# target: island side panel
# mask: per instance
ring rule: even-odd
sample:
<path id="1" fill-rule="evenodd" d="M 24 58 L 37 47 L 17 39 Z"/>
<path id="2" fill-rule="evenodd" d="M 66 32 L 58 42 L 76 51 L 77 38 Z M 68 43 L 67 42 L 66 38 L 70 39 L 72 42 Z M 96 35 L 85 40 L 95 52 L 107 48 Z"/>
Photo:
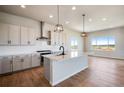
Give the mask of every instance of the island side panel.
<path id="1" fill-rule="evenodd" d="M 50 67 L 50 59 L 46 58 L 44 58 L 44 65 L 43 63 L 44 69 L 44 75 L 47 80 L 50 81 L 50 76 L 51 72 Z"/>
<path id="2" fill-rule="evenodd" d="M 88 66 L 88 56 L 86 55 L 79 57 L 66 60 L 60 61 L 53 61 L 51 65 L 52 65 L 51 68 L 52 66 L 51 70 L 52 68 L 52 78 L 51 76 L 52 81 L 51 82 L 52 86 L 53 86 L 61 82 L 70 77 L 83 70 L 87 68 Z"/>
<path id="3" fill-rule="evenodd" d="M 45 78 L 50 82 L 48 83 L 52 85 L 53 79 L 53 61 L 48 58 L 44 57 L 44 65 L 43 63 L 44 70 L 44 74 Z"/>

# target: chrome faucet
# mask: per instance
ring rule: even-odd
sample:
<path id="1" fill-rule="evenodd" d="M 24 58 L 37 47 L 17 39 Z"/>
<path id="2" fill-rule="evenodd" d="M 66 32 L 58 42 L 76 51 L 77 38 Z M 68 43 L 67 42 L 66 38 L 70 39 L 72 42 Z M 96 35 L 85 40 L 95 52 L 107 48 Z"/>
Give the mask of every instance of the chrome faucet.
<path id="1" fill-rule="evenodd" d="M 60 46 L 59 49 L 60 51 L 62 47 L 63 50 L 61 55 L 62 55 L 66 54 L 64 52 L 64 46 Z"/>

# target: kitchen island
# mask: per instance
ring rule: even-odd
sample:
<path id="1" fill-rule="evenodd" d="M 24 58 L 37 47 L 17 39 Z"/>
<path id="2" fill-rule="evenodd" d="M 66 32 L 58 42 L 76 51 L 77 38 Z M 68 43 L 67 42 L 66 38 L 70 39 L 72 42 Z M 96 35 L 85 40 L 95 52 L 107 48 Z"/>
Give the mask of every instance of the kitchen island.
<path id="1" fill-rule="evenodd" d="M 85 53 L 84 53 L 77 51 L 72 51 L 68 52 L 64 55 L 51 54 L 49 55 L 44 55 L 44 73 L 45 77 L 49 82 L 52 86 L 54 86 L 68 78 L 87 68 L 88 68 L 88 55 Z"/>

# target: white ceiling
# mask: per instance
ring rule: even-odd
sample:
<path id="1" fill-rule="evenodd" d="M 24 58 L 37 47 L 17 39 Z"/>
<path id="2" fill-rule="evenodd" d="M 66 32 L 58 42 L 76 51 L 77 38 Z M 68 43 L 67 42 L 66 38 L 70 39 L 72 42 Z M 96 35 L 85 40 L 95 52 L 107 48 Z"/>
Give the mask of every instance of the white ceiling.
<path id="1" fill-rule="evenodd" d="M 72 5 L 61 5 L 60 8 L 60 24 L 61 22 L 64 26 L 65 27 L 78 31 L 82 31 L 82 14 L 85 13 L 86 15 L 86 22 L 85 29 L 87 32 L 92 31 L 100 30 L 105 29 L 116 27 L 124 26 L 124 6 L 119 5 L 115 6 L 109 5 L 110 6 L 104 5 L 105 6 L 99 5 L 100 6 L 96 5 L 77 5 L 75 11 L 72 10 Z M 19 6 L 13 5 L 1 5 L 0 8 L 0 10 L 6 12 L 18 15 L 35 19 L 41 21 L 46 21 L 48 23 L 56 24 L 57 22 L 57 14 L 56 5 L 29 5 L 24 8 L 24 9 Z M 106 21 L 102 21 L 102 18 L 107 18 L 107 20 Z M 53 15 L 53 18 L 49 18 L 50 13 L 51 14 Z M 65 21 L 69 21 L 70 22 L 69 24 L 65 24 Z M 89 20 L 87 19 L 92 18 L 92 22 L 87 21 Z"/>

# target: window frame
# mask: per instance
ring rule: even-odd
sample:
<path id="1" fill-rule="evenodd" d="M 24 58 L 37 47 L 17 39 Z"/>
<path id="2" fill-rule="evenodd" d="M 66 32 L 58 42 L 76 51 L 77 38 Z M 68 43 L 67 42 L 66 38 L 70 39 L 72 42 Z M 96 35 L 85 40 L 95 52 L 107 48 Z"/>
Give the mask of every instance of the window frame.
<path id="1" fill-rule="evenodd" d="M 92 50 L 97 51 L 115 51 L 116 47 L 116 40 L 114 36 L 101 36 L 102 37 L 98 36 L 100 37 L 91 38 L 91 43 L 90 44 L 92 48 Z M 98 49 L 97 47 L 99 47 L 103 45 L 99 45 L 98 42 L 98 38 L 105 38 L 106 37 L 107 39 L 107 45 L 106 43 L 107 48 L 105 50 L 103 49 Z M 111 43 L 110 45 L 110 38 L 113 38 L 114 42 L 113 46 L 114 44 L 114 49 L 111 48 L 110 50 Z M 96 44 L 92 45 L 94 44 L 92 42 L 93 38 Z M 95 49 L 94 46 L 96 46 L 96 47 Z"/>
<path id="2" fill-rule="evenodd" d="M 79 46 L 78 41 L 76 38 L 74 38 L 70 40 L 70 44 L 71 42 L 70 46 L 71 50 L 78 50 Z M 72 43 L 72 42 L 74 42 L 73 46 Z M 77 48 L 72 48 L 75 47 Z"/>

